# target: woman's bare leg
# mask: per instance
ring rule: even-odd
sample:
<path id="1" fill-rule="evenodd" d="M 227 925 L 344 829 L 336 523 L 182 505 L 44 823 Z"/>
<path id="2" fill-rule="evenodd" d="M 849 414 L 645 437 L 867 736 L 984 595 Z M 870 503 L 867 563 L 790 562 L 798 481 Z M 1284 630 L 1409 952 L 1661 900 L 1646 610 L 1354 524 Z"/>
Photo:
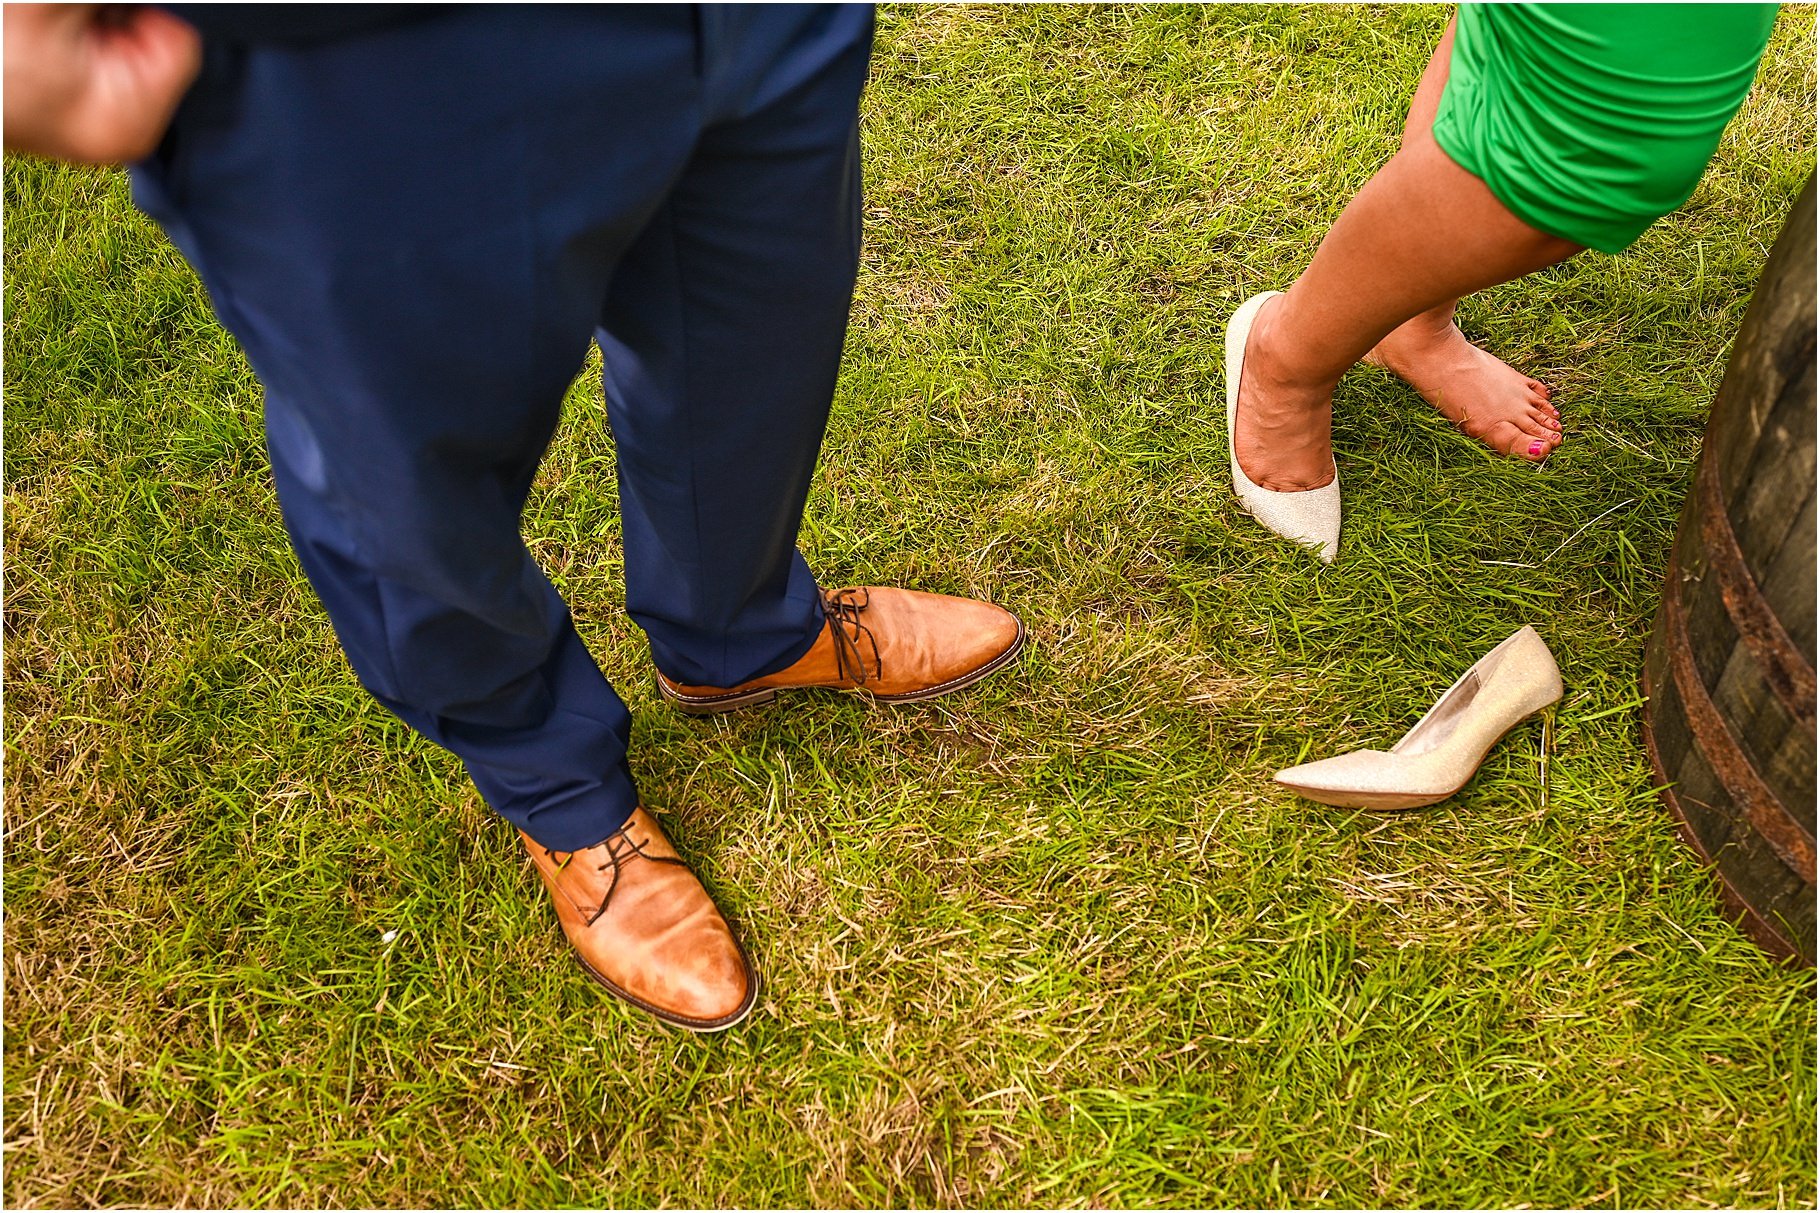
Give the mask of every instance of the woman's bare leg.
<path id="1" fill-rule="evenodd" d="M 1467 341 L 1454 322 L 1455 300 L 1450 300 L 1398 326 L 1365 355 L 1365 361 L 1387 368 L 1418 391 L 1429 403 L 1468 434 L 1502 453 L 1543 460 L 1560 442 L 1559 417 L 1546 386 Z M 1406 122 L 1404 143 L 1418 135 L 1429 139 L 1446 79 L 1453 35 L 1451 24 L 1422 76 Z"/>
<path id="2" fill-rule="evenodd" d="M 1261 310 L 1247 345 L 1234 441 L 1242 468 L 1253 481 L 1276 492 L 1316 488 L 1331 481 L 1331 393 L 1346 370 L 1370 352 L 1421 389 L 1433 390 L 1466 417 L 1470 433 L 1506 452 L 1540 459 L 1558 440 L 1558 420 L 1546 402 L 1528 405 L 1530 380 L 1460 339 L 1470 355 L 1451 345 L 1453 303 L 1462 295 L 1545 268 L 1580 251 L 1580 246 L 1536 230 L 1514 217 L 1481 181 L 1446 157 L 1432 137 L 1432 121 L 1445 78 L 1454 33 L 1450 25 L 1423 75 L 1401 148 L 1346 207 L 1297 283 Z M 1525 391 L 1514 402 L 1499 369 L 1520 380 Z M 1465 362 L 1477 355 L 1496 366 Z"/>

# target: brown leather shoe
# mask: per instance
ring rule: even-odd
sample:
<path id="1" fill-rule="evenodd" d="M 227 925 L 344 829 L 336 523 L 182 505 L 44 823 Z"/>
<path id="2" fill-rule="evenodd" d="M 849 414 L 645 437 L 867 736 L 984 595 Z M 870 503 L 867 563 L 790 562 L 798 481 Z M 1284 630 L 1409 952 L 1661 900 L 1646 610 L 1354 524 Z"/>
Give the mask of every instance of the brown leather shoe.
<path id="1" fill-rule="evenodd" d="M 805 688 L 862 691 L 881 702 L 894 703 L 930 699 L 970 685 L 1015 659 L 1026 638 L 1021 622 L 1006 609 L 983 601 L 892 588 L 858 587 L 824 594 L 826 621 L 823 632 L 806 655 L 783 670 L 728 688 L 683 685 L 657 671 L 659 693 L 688 714 L 710 714 L 768 702 L 781 690 Z"/>
<path id="2" fill-rule="evenodd" d="M 641 806 L 620 830 L 601 843 L 578 852 L 553 852 L 519 832 L 554 902 L 563 929 L 585 971 L 615 995 L 673 1025 L 699 1032 L 718 1031 L 742 1021 L 754 1006 L 759 979 L 717 907 L 648 812 Z"/>

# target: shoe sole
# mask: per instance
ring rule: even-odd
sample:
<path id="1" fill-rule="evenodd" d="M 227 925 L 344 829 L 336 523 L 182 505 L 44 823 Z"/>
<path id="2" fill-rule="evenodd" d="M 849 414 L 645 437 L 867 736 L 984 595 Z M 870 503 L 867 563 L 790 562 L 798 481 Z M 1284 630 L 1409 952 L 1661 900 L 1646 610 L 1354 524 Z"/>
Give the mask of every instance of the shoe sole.
<path id="1" fill-rule="evenodd" d="M 747 1018 L 754 1007 L 760 990 L 761 980 L 739 941 L 735 938 L 734 942 L 748 977 L 748 994 L 739 1007 L 726 1016 L 711 1020 L 703 1020 L 666 1011 L 629 993 L 597 970 L 578 952 L 570 951 L 585 974 L 617 998 L 640 1010 L 647 1012 L 667 1024 L 700 1034 L 714 1033 L 732 1028 Z"/>
<path id="2" fill-rule="evenodd" d="M 1312 787 L 1277 780 L 1277 782 L 1303 798 L 1331 806 L 1379 812 L 1392 812 L 1430 806 L 1451 797 L 1464 788 L 1465 784 L 1441 794 L 1378 793 L 1360 792 Z"/>
<path id="3" fill-rule="evenodd" d="M 697 716 L 713 715 L 772 702 L 784 691 L 828 691 L 853 696 L 862 696 L 882 704 L 898 704 L 924 701 L 946 695 L 973 685 L 1016 659 L 1025 647 L 1027 630 L 1019 619 L 1016 637 L 1006 650 L 988 662 L 963 675 L 934 686 L 911 692 L 888 695 L 871 692 L 862 687 L 851 688 L 815 687 L 811 686 L 768 688 L 710 696 L 686 696 L 672 690 L 660 675 L 656 680 L 660 696 L 686 714 Z"/>

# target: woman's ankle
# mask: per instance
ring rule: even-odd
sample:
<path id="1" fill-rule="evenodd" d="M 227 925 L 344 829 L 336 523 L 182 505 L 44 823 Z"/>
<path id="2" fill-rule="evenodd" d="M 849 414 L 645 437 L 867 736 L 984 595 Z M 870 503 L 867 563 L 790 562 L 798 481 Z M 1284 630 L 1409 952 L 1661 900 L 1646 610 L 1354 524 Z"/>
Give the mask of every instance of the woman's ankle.
<path id="1" fill-rule="evenodd" d="M 1306 345 L 1294 337 L 1298 320 L 1291 300 L 1285 294 L 1267 302 L 1259 312 L 1250 334 L 1245 357 L 1245 374 L 1266 397 L 1286 407 L 1301 405 L 1314 412 L 1325 409 L 1346 368 L 1337 371 L 1311 363 L 1305 355 Z"/>

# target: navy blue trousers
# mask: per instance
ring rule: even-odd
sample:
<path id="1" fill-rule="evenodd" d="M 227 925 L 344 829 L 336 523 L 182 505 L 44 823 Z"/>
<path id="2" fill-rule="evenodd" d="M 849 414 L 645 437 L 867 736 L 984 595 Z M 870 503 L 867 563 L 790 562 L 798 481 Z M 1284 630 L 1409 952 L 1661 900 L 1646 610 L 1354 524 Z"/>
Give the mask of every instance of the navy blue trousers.
<path id="1" fill-rule="evenodd" d="M 623 515 L 627 605 L 664 672 L 689 684 L 728 685 L 785 667 L 806 652 L 823 626 L 819 590 L 794 545 L 836 378 L 860 244 L 857 101 L 867 71 L 872 11 L 860 6 L 466 7 L 351 36 L 304 44 L 207 43 L 205 65 L 157 155 L 134 169 L 136 196 L 200 273 L 219 317 L 240 341 L 264 386 L 268 445 L 286 529 L 363 685 L 410 725 L 460 757 L 490 806 L 548 847 L 578 850 L 615 832 L 639 801 L 626 758 L 630 716 L 576 635 L 568 609 L 521 541 L 521 510 L 591 336 L 601 347 Z"/>

